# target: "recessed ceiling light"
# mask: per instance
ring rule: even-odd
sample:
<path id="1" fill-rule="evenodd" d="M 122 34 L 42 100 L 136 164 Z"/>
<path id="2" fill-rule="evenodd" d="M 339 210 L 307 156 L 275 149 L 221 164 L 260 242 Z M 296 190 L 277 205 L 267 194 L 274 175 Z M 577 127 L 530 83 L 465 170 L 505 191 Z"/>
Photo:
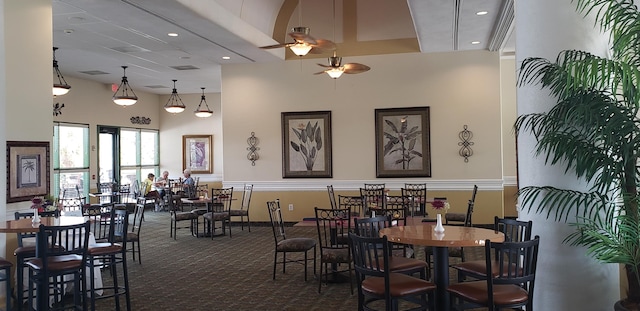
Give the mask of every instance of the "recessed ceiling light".
<path id="1" fill-rule="evenodd" d="M 475 45 L 480 44 L 480 41 L 472 41 L 471 44 Z"/>
<path id="2" fill-rule="evenodd" d="M 179 35 L 176 33 L 171 32 L 171 33 L 166 34 L 171 37 L 176 37 Z"/>
<path id="3" fill-rule="evenodd" d="M 478 11 L 480 12 L 476 12 L 476 16 L 477 15 L 479 16 L 488 14 L 488 12 L 486 11 Z"/>
<path id="4" fill-rule="evenodd" d="M 227 60 L 231 59 L 230 58 L 229 56 L 223 56 L 222 59 Z"/>

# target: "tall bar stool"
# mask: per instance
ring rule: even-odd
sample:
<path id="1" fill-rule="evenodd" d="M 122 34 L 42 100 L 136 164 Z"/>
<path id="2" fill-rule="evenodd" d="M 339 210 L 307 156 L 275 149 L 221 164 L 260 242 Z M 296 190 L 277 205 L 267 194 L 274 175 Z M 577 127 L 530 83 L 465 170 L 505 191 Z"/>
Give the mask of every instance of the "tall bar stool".
<path id="1" fill-rule="evenodd" d="M 11 268 L 13 264 L 4 258 L 0 257 L 0 269 L 3 273 L 0 273 L 0 282 L 5 282 L 6 292 L 5 291 L 6 299 L 6 303 L 5 310 L 12 310 L 11 307 L 12 292 L 10 278 L 10 274 Z"/>
<path id="2" fill-rule="evenodd" d="M 36 247 L 35 243 L 36 233 L 17 233 L 17 240 L 18 246 L 14 251 L 14 255 L 16 258 L 16 305 L 17 310 L 22 310 L 25 297 L 23 268 L 25 267 L 25 259 L 37 256 L 36 255 Z M 26 218 L 33 218 L 33 212 L 14 212 L 15 220 Z"/>
<path id="3" fill-rule="evenodd" d="M 91 245 L 88 250 L 87 269 L 89 269 L 90 278 L 90 285 L 88 288 L 90 296 L 91 310 L 96 310 L 96 299 L 115 298 L 115 310 L 120 310 L 120 297 L 124 294 L 126 303 L 126 310 L 131 310 L 130 296 L 127 265 L 126 254 L 126 246 L 128 227 L 128 221 L 129 213 L 127 209 L 117 209 L 115 208 L 111 210 L 109 227 L 108 242 Z M 94 276 L 96 267 L 103 268 L 110 268 L 113 279 L 113 285 L 100 288 L 95 288 Z M 124 284 L 119 287 L 117 268 L 118 263 L 122 266 L 122 271 Z M 102 290 L 106 292 L 98 297 L 96 295 L 97 290 Z"/>
<path id="4" fill-rule="evenodd" d="M 87 301 L 85 293 L 86 283 L 85 275 L 90 226 L 89 220 L 83 224 L 63 226 L 50 226 L 40 225 L 37 237 L 36 248 L 37 257 L 29 259 L 25 264 L 29 269 L 29 310 L 33 310 L 34 298 L 37 303 L 37 310 L 67 310 L 71 308 L 75 310 L 87 310 Z M 63 302 L 62 298 L 65 292 L 65 288 L 68 283 L 73 283 L 73 306 L 67 306 L 63 303 L 51 305 L 51 298 L 59 302 Z M 37 292 L 34 297 L 34 285 Z M 70 280 L 63 277 L 69 276 Z"/>

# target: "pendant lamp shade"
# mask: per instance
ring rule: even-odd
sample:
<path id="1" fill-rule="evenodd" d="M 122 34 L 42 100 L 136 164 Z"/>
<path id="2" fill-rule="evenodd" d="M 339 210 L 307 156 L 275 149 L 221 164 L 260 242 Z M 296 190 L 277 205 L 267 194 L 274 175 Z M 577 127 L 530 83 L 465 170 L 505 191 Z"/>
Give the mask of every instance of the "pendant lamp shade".
<path id="1" fill-rule="evenodd" d="M 205 88 L 201 86 L 202 92 L 201 100 L 200 102 L 195 112 L 194 112 L 197 117 L 203 118 L 210 117 L 213 115 L 213 111 L 209 108 L 207 103 L 206 100 L 204 92 Z M 204 108 L 203 106 L 203 102 L 205 106 Z"/>
<path id="2" fill-rule="evenodd" d="M 64 95 L 68 93 L 71 87 L 72 86 L 68 85 L 60 71 L 58 65 L 58 63 L 55 56 L 55 52 L 58 48 L 57 47 L 53 47 L 53 70 L 57 77 L 57 81 L 54 81 L 52 91 L 52 95 L 57 96 Z"/>
<path id="3" fill-rule="evenodd" d="M 172 80 L 174 85 L 172 93 L 169 98 L 168 102 L 165 104 L 164 108 L 167 112 L 172 113 L 180 113 L 184 111 L 186 107 L 185 105 L 178 94 L 177 91 L 175 84 L 177 80 L 173 79 L 175 80 Z"/>
<path id="4" fill-rule="evenodd" d="M 112 99 L 116 104 L 123 106 L 128 106 L 132 105 L 136 103 L 138 99 L 134 92 L 131 88 L 128 82 L 126 75 L 126 70 L 127 66 L 122 66 L 123 70 L 123 76 L 121 82 L 113 96 Z"/>
<path id="5" fill-rule="evenodd" d="M 289 47 L 292 52 L 298 56 L 304 56 L 309 53 L 309 52 L 312 48 L 312 46 L 308 44 L 304 43 L 297 43 L 293 45 L 292 45 Z"/>

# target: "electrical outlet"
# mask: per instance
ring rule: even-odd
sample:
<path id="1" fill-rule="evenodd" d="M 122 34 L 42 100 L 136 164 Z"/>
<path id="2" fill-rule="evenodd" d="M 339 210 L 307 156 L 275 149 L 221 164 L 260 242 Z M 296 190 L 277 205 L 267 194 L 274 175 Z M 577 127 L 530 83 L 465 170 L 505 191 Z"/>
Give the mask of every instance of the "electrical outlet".
<path id="1" fill-rule="evenodd" d="M 293 211 L 294 209 L 294 208 L 293 204 L 289 204 L 288 208 L 289 206 L 289 211 Z"/>

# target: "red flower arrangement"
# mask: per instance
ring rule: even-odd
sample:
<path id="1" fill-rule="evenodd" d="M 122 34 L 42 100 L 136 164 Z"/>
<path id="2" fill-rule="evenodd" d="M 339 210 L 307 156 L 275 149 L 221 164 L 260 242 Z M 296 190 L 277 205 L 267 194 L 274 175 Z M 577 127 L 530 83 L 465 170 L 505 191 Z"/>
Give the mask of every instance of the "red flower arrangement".
<path id="1" fill-rule="evenodd" d="M 450 207 L 448 202 L 441 200 L 434 200 L 431 204 L 433 208 L 434 209 L 439 211 L 443 210 L 446 212 L 449 208 Z"/>
<path id="2" fill-rule="evenodd" d="M 44 208 L 43 206 L 44 202 L 44 198 L 42 197 L 35 197 L 31 199 L 32 204 L 31 209 L 38 209 L 38 212 L 44 212 Z"/>

